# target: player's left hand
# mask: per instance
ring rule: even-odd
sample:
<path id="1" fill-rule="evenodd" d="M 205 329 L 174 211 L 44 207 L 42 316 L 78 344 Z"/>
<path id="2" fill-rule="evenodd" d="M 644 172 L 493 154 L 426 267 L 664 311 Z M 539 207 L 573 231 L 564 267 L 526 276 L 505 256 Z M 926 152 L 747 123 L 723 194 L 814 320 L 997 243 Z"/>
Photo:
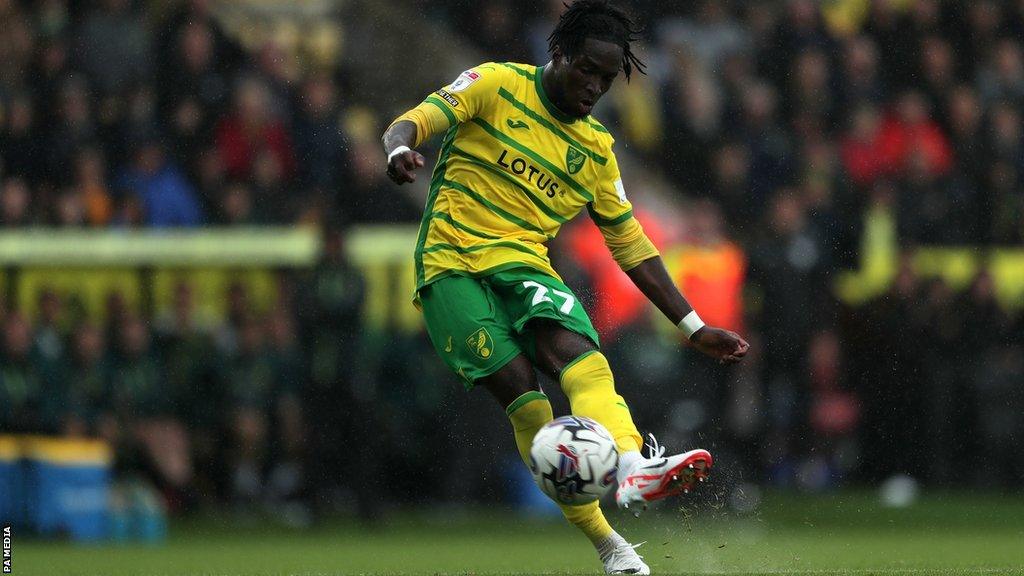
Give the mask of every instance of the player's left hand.
<path id="1" fill-rule="evenodd" d="M 735 332 L 710 326 L 704 326 L 694 333 L 690 340 L 690 344 L 703 353 L 725 364 L 732 364 L 741 361 L 749 349 L 749 344 Z"/>

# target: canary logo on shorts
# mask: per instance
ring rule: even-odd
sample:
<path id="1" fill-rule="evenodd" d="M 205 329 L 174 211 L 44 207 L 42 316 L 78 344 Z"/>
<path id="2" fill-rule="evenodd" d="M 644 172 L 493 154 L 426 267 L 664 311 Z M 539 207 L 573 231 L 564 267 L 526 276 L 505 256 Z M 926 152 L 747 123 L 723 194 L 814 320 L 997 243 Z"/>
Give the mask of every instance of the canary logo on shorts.
<path id="1" fill-rule="evenodd" d="M 492 355 L 493 349 L 493 342 L 490 335 L 485 328 L 481 328 L 467 339 L 467 344 L 474 353 L 481 358 L 486 359 Z"/>

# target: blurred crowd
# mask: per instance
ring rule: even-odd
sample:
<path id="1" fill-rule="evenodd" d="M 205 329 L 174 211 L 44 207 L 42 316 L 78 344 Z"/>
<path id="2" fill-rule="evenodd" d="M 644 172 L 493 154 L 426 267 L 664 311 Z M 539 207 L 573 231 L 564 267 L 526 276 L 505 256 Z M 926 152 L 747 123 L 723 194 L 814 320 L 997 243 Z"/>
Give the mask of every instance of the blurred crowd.
<path id="1" fill-rule="evenodd" d="M 343 259 L 341 235 L 335 232 L 325 237 L 325 252 L 318 266 L 282 281 L 281 295 L 269 310 L 259 313 L 244 282 L 232 282 L 224 295 L 227 305 L 223 320 L 212 325 L 199 321 L 193 289 L 186 279 L 176 284 L 168 311 L 146 318 L 127 304 L 123 292 L 110 292 L 102 321 L 84 313 L 81 301 L 45 288 L 38 293 L 38 312 L 33 322 L 16 309 L 3 315 L 0 337 L 0 432 L 7 434 L 43 434 L 104 439 L 115 449 L 117 477 L 151 482 L 164 495 L 172 512 L 226 502 L 244 511 L 262 504 L 281 508 L 297 523 L 308 521 L 310 501 L 320 494 L 338 493 L 343 475 L 354 477 L 347 459 L 364 450 L 354 439 L 373 437 L 348 415 L 375 392 L 366 382 L 377 378 L 372 349 L 377 348 L 361 325 L 364 287 L 361 275 Z"/>
<path id="2" fill-rule="evenodd" d="M 637 212 L 698 307 L 722 311 L 720 323 L 749 335 L 757 354 L 735 370 L 720 369 L 664 337 L 628 288 L 612 307 L 601 295 L 622 288 L 608 258 L 591 258 L 587 223 L 566 230 L 558 266 L 594 314 L 622 387 L 642 424 L 674 444 L 701 443 L 719 453 L 734 478 L 816 489 L 903 473 L 938 484 L 1018 485 L 1024 476 L 1023 397 L 1015 384 L 1024 380 L 1024 323 L 1017 312 L 999 306 L 990 276 L 983 270 L 965 293 L 917 274 L 907 262 L 916 245 L 1019 246 L 1024 242 L 1024 2 L 898 0 L 636 2 L 625 2 L 646 26 L 638 51 L 649 72 L 619 86 L 594 113 L 610 127 Z M 281 295 L 271 311 L 256 315 L 241 284 L 225 293 L 228 313 L 219 325 L 196 325 L 189 284 L 176 288 L 171 314 L 139 316 L 113 296 L 103 321 L 74 316 L 63 294 L 41 290 L 35 317 L 0 308 L 0 430 L 102 436 L 118 447 L 120 468 L 146 472 L 175 505 L 186 507 L 209 496 L 235 501 L 307 499 L 308 494 L 336 490 L 370 516 L 381 501 L 495 497 L 493 484 L 477 482 L 507 465 L 492 446 L 512 444 L 488 398 L 460 393 L 421 334 L 373 334 L 361 318 L 363 279 L 342 255 L 342 236 L 332 232 L 316 269 L 283 274 Z M 0 2 L 0 230 L 37 226 L 136 228 L 314 222 L 333 230 L 353 224 L 417 222 L 420 201 L 387 182 L 377 138 L 393 115 L 426 95 L 405 93 L 398 80 L 374 86 L 389 96 L 369 101 L 351 84 L 347 58 L 310 58 L 301 42 L 248 44 L 229 34 L 206 0 L 153 4 L 129 0 Z M 393 8 L 425 15 L 422 26 L 441 26 L 476 58 L 541 63 L 562 2 L 402 0 Z M 891 214 L 906 260 L 889 292 L 855 308 L 837 300 L 831 287 L 838 271 L 857 266 L 867 213 Z M 368 481 L 386 454 L 391 471 L 387 487 Z M 729 267 L 698 266 L 709 253 Z M 454 466 L 439 465 L 441 454 L 456 454 Z"/>
<path id="3" fill-rule="evenodd" d="M 128 0 L 22 2 L 0 1 L 0 49 L 5 55 L 0 67 L 0 226 L 157 227 L 215 225 L 284 224 L 299 221 L 367 222 L 385 219 L 414 220 L 417 208 L 387 188 L 378 168 L 378 126 L 362 119 L 367 112 L 347 105 L 341 94 L 345 76 L 342 64 L 300 58 L 298 44 L 288 53 L 271 40 L 250 49 L 230 38 L 211 13 L 211 2 L 146 3 Z"/>

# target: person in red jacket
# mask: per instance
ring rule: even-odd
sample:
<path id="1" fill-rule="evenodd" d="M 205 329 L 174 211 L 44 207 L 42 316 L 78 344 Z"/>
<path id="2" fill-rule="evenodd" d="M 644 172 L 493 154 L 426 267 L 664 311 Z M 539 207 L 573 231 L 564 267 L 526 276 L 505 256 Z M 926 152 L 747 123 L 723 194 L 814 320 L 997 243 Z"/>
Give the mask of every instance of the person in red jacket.
<path id="1" fill-rule="evenodd" d="M 873 105 L 863 105 L 854 112 L 849 133 L 843 141 L 841 151 L 844 167 L 856 184 L 870 186 L 879 178 L 898 175 L 906 171 L 912 155 L 922 154 L 927 171 L 933 175 L 943 175 L 953 167 L 953 152 L 948 139 L 939 126 L 930 116 L 927 104 L 919 92 L 908 91 L 899 98 L 892 113 L 882 120 L 878 111 Z"/>
<path id="2" fill-rule="evenodd" d="M 229 175 L 236 179 L 249 179 L 254 162 L 261 152 L 267 151 L 276 159 L 285 178 L 290 178 L 295 171 L 296 163 L 292 140 L 283 123 L 273 112 L 267 87 L 257 78 L 249 78 L 242 81 L 236 90 L 233 112 L 221 120 L 216 129 L 216 143 Z"/>

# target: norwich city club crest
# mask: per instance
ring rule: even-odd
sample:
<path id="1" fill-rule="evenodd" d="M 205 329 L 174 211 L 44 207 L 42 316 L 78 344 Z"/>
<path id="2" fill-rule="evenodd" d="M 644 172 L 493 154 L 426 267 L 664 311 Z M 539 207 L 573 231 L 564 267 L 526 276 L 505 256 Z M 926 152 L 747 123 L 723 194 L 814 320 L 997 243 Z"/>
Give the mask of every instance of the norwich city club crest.
<path id="1" fill-rule="evenodd" d="M 575 174 L 580 171 L 586 158 L 583 152 L 571 146 L 569 146 L 566 157 L 566 162 L 569 174 Z"/>
<path id="2" fill-rule="evenodd" d="M 467 339 L 467 344 L 472 351 L 478 356 L 483 359 L 489 358 L 493 352 L 493 342 L 488 332 L 483 328 L 481 328 Z"/>

